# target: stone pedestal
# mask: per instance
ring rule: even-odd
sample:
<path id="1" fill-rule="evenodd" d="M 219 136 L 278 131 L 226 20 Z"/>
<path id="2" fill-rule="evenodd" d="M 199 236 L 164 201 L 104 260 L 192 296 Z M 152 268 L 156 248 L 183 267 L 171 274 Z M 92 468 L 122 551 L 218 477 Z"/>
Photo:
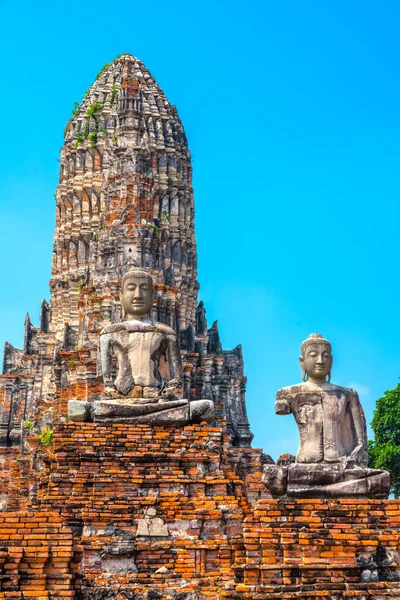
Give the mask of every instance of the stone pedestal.
<path id="1" fill-rule="evenodd" d="M 92 421 L 102 423 L 121 423 L 178 426 L 183 426 L 190 423 L 211 422 L 215 419 L 215 410 L 213 401 L 205 399 L 190 401 L 177 398 L 167 400 L 156 398 L 106 398 L 92 402 L 87 402 L 71 399 L 68 404 L 68 412 L 69 420 L 76 422 Z"/>
<path id="2" fill-rule="evenodd" d="M 390 491 L 390 476 L 388 472 L 383 470 L 365 468 L 355 464 L 346 467 L 344 463 L 295 463 L 286 465 L 269 464 L 264 467 L 263 480 L 274 497 L 303 498 L 343 498 L 347 497 L 356 498 L 387 498 Z"/>
<path id="3" fill-rule="evenodd" d="M 400 598 L 400 502 L 396 500 L 352 499 L 317 499 L 273 500 L 260 500 L 254 507 L 254 512 L 247 515 L 243 523 L 243 546 L 237 546 L 234 571 L 240 584 L 232 587 L 227 597 L 235 600 L 255 598 L 262 600 L 328 598 L 332 600 L 355 600 Z"/>
<path id="4" fill-rule="evenodd" d="M 79 551 L 79 563 L 75 577 L 76 599 L 98 599 L 119 598 L 184 600 L 218 599 L 226 584 L 234 579 L 232 541 L 241 538 L 241 524 L 245 516 L 246 488 L 255 499 L 267 495 L 259 470 L 261 450 L 231 448 L 223 428 L 204 425 L 191 425 L 181 428 L 117 423 L 76 423 L 70 422 L 55 431 L 53 448 L 48 452 L 39 486 L 37 506 L 58 511 L 67 526 L 76 533 L 75 543 Z"/>

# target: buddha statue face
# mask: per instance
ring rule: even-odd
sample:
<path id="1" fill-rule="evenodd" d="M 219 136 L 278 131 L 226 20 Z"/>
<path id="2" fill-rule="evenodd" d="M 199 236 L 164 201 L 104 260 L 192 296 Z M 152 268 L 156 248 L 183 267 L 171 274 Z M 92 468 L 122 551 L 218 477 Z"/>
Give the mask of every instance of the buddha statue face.
<path id="1" fill-rule="evenodd" d="M 149 274 L 139 269 L 131 269 L 124 277 L 122 282 L 121 297 L 121 301 L 123 316 L 128 319 L 149 317 L 150 318 L 153 300 L 153 291 L 152 280 Z"/>
<path id="2" fill-rule="evenodd" d="M 306 380 L 306 377 L 318 382 L 325 381 L 327 376 L 329 382 L 333 360 L 333 357 L 331 351 L 331 345 L 329 341 L 324 339 L 320 334 L 311 334 L 308 339 L 304 341 L 301 348 L 302 354 L 300 357 L 300 362 L 303 373 L 303 379 Z"/>

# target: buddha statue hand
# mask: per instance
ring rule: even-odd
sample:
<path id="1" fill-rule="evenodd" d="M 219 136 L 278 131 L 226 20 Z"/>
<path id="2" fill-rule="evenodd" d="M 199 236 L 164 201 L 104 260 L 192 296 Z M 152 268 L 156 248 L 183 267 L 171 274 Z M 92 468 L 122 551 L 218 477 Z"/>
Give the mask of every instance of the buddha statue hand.
<path id="1" fill-rule="evenodd" d="M 181 386 L 181 381 L 177 378 L 175 378 L 166 383 L 160 394 L 160 398 L 164 400 L 166 400 L 174 397 L 176 393 L 176 392 Z"/>
<path id="2" fill-rule="evenodd" d="M 116 395 L 116 390 L 112 379 L 107 377 L 105 377 L 103 381 L 104 383 L 104 391 L 105 395 L 110 396 L 112 396 L 111 397 Z"/>
<path id="3" fill-rule="evenodd" d="M 348 466 L 350 467 L 359 464 L 361 455 L 362 455 L 363 451 L 363 446 L 362 444 L 358 444 L 353 450 L 349 456 L 345 458 L 346 467 Z"/>

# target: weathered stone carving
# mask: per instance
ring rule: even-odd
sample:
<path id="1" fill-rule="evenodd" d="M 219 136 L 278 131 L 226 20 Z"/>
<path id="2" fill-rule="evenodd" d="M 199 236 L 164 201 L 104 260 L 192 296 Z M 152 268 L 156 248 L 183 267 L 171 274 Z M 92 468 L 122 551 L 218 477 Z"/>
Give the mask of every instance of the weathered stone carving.
<path id="1" fill-rule="evenodd" d="M 136 537 L 169 537 L 168 528 L 164 521 L 159 517 L 156 516 L 157 513 L 155 508 L 150 507 L 146 510 L 145 515 L 143 519 L 139 519 L 136 533 Z"/>
<path id="2" fill-rule="evenodd" d="M 105 389 L 104 398 L 88 404 L 72 400 L 69 404 L 69 419 L 79 421 L 91 418 L 95 421 L 114 421 L 135 423 L 166 424 L 182 425 L 191 422 L 212 421 L 214 417 L 214 406 L 211 400 L 198 400 L 191 402 L 176 396 L 182 385 L 182 370 L 180 354 L 175 331 L 167 325 L 153 321 L 151 315 L 153 300 L 153 284 L 151 276 L 142 269 L 132 268 L 123 277 L 121 287 L 122 322 L 106 326 L 100 334 L 100 348 L 101 366 Z M 116 378 L 112 377 L 112 357 L 114 353 L 116 357 L 118 366 Z"/>
<path id="3" fill-rule="evenodd" d="M 312 334 L 302 343 L 300 362 L 303 374 L 303 383 L 283 388 L 277 392 L 275 408 L 277 414 L 284 415 L 293 413 L 299 429 L 300 444 L 295 463 L 290 464 L 266 465 L 264 469 L 263 480 L 273 494 L 278 496 L 313 497 L 366 496 L 377 497 L 387 497 L 390 487 L 389 472 L 368 468 L 366 425 L 363 411 L 356 391 L 330 383 L 332 363 L 331 344 L 319 334 Z"/>

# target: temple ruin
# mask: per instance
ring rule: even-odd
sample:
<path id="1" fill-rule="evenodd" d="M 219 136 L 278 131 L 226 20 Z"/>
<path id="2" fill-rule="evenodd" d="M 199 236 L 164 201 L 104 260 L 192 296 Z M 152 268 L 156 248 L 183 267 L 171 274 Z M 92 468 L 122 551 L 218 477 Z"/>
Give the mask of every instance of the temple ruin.
<path id="1" fill-rule="evenodd" d="M 330 598 L 335 600 L 400 598 L 400 503 L 380 497 L 299 498 L 275 497 L 262 478 L 274 462 L 266 453 L 251 447 L 252 436 L 246 410 L 244 365 L 241 347 L 223 350 L 216 322 L 208 326 L 204 304 L 198 300 L 197 262 L 191 161 L 185 131 L 176 111 L 141 60 L 125 53 L 104 67 L 65 127 L 56 200 L 56 221 L 49 303 L 43 299 L 39 325 L 26 318 L 23 349 L 17 349 L 6 342 L 0 386 L 0 598 L 116 600 L 249 600 Z M 70 400 L 87 406 L 104 401 L 105 387 L 100 362 L 100 335 L 122 321 L 121 280 L 135 267 L 149 274 L 154 296 L 149 319 L 179 343 L 181 378 L 175 378 L 179 405 L 205 400 L 214 407 L 206 420 L 188 418 L 184 424 L 144 422 L 67 418 Z M 156 402 L 144 385 L 135 397 Z M 110 379 L 115 380 L 119 368 L 115 356 L 110 363 Z M 167 398 L 175 403 L 175 387 Z"/>

